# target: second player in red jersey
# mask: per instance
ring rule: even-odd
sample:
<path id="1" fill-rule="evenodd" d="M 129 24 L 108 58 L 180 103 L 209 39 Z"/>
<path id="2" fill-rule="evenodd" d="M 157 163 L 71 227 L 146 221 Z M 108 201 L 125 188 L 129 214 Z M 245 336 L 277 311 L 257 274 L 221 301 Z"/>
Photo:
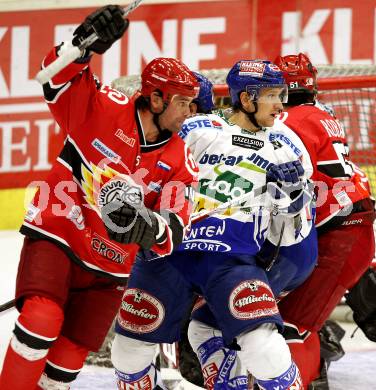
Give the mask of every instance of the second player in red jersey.
<path id="1" fill-rule="evenodd" d="M 340 122 L 326 111 L 316 100 L 317 90 L 317 71 L 305 54 L 277 57 L 275 62 L 282 70 L 289 89 L 289 96 L 286 112 L 281 114 L 283 122 L 297 133 L 307 148 L 314 168 L 312 177 L 317 187 L 316 225 L 318 229 L 318 243 L 319 249 L 318 264 L 309 278 L 280 302 L 279 307 L 282 317 L 286 323 L 285 334 L 293 356 L 301 372 L 305 388 L 318 377 L 325 364 L 320 358 L 320 345 L 318 332 L 323 326 L 325 321 L 347 290 L 352 288 L 369 266 L 375 253 L 375 242 L 372 224 L 375 218 L 374 205 L 372 200 L 366 175 L 350 160 L 349 151 L 345 133 Z M 322 389 L 316 383 L 314 388 Z"/>

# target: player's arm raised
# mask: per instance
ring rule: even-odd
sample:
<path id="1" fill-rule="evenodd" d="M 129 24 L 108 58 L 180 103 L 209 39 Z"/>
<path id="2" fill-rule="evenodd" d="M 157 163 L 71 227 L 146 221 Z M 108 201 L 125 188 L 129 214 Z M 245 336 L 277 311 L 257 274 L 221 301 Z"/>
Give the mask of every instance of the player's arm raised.
<path id="1" fill-rule="evenodd" d="M 72 46 L 77 46 L 86 38 L 95 31 L 99 38 L 95 41 L 86 49 L 81 52 L 81 56 L 74 62 L 65 67 L 50 80 L 43 85 L 44 96 L 46 101 L 49 105 L 51 111 L 62 129 L 67 131 L 78 126 L 80 122 L 84 121 L 89 108 L 89 103 L 91 99 L 98 91 L 100 84 L 90 71 L 89 64 L 91 57 L 93 53 L 102 54 L 111 47 L 114 42 L 122 37 L 128 27 L 129 23 L 128 19 L 123 19 L 123 11 L 121 7 L 114 5 L 109 5 L 95 11 L 91 14 L 79 25 L 75 31 L 71 41 L 66 41 L 51 50 L 49 54 L 45 57 L 42 63 L 42 69 L 54 61 L 65 52 L 71 50 Z"/>

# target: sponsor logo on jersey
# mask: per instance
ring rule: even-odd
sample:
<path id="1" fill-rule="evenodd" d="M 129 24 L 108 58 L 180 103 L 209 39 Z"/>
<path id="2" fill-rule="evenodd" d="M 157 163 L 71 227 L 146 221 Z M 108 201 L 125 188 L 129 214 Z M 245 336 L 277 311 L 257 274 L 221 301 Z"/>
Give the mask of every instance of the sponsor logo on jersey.
<path id="1" fill-rule="evenodd" d="M 363 220 L 364 219 L 356 219 L 352 220 L 347 220 L 342 223 L 342 225 L 346 226 L 351 225 L 355 225 L 362 224 Z"/>
<path id="2" fill-rule="evenodd" d="M 183 139 L 187 136 L 189 132 L 195 129 L 204 128 L 214 128 L 219 130 L 223 128 L 221 123 L 218 121 L 214 119 L 212 120 L 207 117 L 208 118 L 202 119 L 191 120 L 187 123 L 184 123 L 179 133 L 179 136 Z M 202 115 L 199 117 L 202 118 Z"/>
<path id="3" fill-rule="evenodd" d="M 279 141 L 275 140 L 273 141 L 271 141 L 272 146 L 273 144 L 273 149 L 276 150 L 282 147 L 283 146 Z"/>
<path id="4" fill-rule="evenodd" d="M 142 187 L 137 185 L 133 182 L 127 181 L 123 179 L 117 179 L 109 181 L 102 186 L 98 198 L 98 203 L 101 208 L 111 202 L 127 203 L 134 206 L 139 206 L 143 201 L 143 194 Z"/>
<path id="5" fill-rule="evenodd" d="M 231 250 L 231 246 L 223 242 L 219 239 L 212 239 L 215 238 L 219 238 L 225 234 L 226 226 L 226 220 L 221 220 L 219 225 L 214 225 L 200 226 L 196 227 L 193 225 L 189 231 L 187 231 L 182 244 L 184 247 L 184 249 L 197 250 L 201 250 L 213 252 L 227 252 Z"/>
<path id="6" fill-rule="evenodd" d="M 162 169 L 166 171 L 170 171 L 171 170 L 171 166 L 170 166 L 167 164 L 159 160 L 157 163 L 157 166 Z"/>
<path id="7" fill-rule="evenodd" d="M 125 259 L 128 257 L 128 253 L 124 251 L 120 248 L 115 245 L 109 240 L 106 239 L 95 233 L 94 233 L 91 240 L 91 245 L 92 249 L 102 257 L 112 262 L 119 264 L 124 264 Z"/>
<path id="8" fill-rule="evenodd" d="M 138 289 L 129 288 L 125 291 L 119 311 L 118 322 L 122 328 L 131 332 L 140 333 L 148 333 L 153 331 L 159 327 L 165 316 L 165 310 L 163 304 L 156 298 L 145 291 Z"/>
<path id="9" fill-rule="evenodd" d="M 251 155 L 246 157 L 246 158 L 242 155 L 237 156 L 220 154 L 211 154 L 205 153 L 199 161 L 199 164 L 203 164 L 216 165 L 222 163 L 231 166 L 235 165 L 244 160 L 248 162 L 251 162 L 257 166 L 265 170 L 269 170 L 274 164 L 265 159 L 255 152 Z"/>
<path id="10" fill-rule="evenodd" d="M 115 133 L 115 136 L 119 138 L 122 141 L 128 145 L 132 147 L 134 147 L 135 143 L 136 143 L 136 139 L 131 137 L 129 137 L 124 133 L 122 129 L 118 128 Z"/>
<path id="11" fill-rule="evenodd" d="M 269 139 L 270 141 L 279 140 L 290 147 L 297 156 L 299 156 L 302 154 L 301 150 L 297 147 L 295 145 L 285 134 L 279 133 L 270 133 L 269 135 Z"/>
<path id="12" fill-rule="evenodd" d="M 250 149 L 257 150 L 261 149 L 264 145 L 264 141 L 252 138 L 242 136 L 238 135 L 232 135 L 232 145 L 237 146 L 244 148 Z"/>
<path id="13" fill-rule="evenodd" d="M 349 196 L 346 192 L 347 191 L 343 190 L 335 194 L 334 195 L 338 203 L 341 207 L 344 207 L 348 205 L 352 204 L 352 202 Z"/>
<path id="14" fill-rule="evenodd" d="M 285 122 L 288 117 L 288 112 L 284 111 L 280 113 L 277 117 L 281 122 Z"/>
<path id="15" fill-rule="evenodd" d="M 281 69 L 276 65 L 271 63 L 271 64 L 268 65 L 270 69 L 276 72 L 281 72 Z"/>
<path id="16" fill-rule="evenodd" d="M 273 294 L 269 286 L 264 282 L 260 280 L 245 280 L 238 285 L 231 293 L 229 299 L 229 308 L 232 315 L 237 319 L 246 320 L 259 318 L 267 316 L 272 316 L 278 313 L 277 305 Z"/>
<path id="17" fill-rule="evenodd" d="M 77 205 L 74 205 L 69 212 L 66 217 L 74 223 L 78 230 L 82 230 L 86 227 L 85 226 L 84 216 L 83 216 L 81 207 Z"/>
<path id="18" fill-rule="evenodd" d="M 152 191 L 159 193 L 162 189 L 161 185 L 155 182 L 151 181 L 148 185 L 148 188 Z"/>
<path id="19" fill-rule="evenodd" d="M 222 236 L 225 234 L 226 226 L 226 222 L 225 220 L 221 220 L 220 222 L 219 220 L 220 225 L 209 225 L 205 226 L 194 227 L 194 224 L 191 228 L 187 233 L 184 238 L 186 240 L 191 239 L 195 239 L 199 237 L 203 237 L 210 238 L 215 237 Z"/>
<path id="20" fill-rule="evenodd" d="M 239 71 L 239 75 L 244 75 L 251 76 L 259 78 L 263 76 L 265 70 L 266 64 L 261 62 L 251 61 L 241 61 Z"/>
<path id="21" fill-rule="evenodd" d="M 107 146 L 99 140 L 100 139 L 95 138 L 92 143 L 92 146 L 97 150 L 103 155 L 108 158 L 115 163 L 118 163 L 120 159 L 119 155 L 118 155 Z"/>
<path id="22" fill-rule="evenodd" d="M 195 239 L 190 240 L 182 243 L 184 250 L 196 250 L 212 252 L 227 252 L 231 251 L 231 246 L 225 243 L 218 240 Z"/>
<path id="23" fill-rule="evenodd" d="M 251 191 L 253 187 L 253 183 L 242 177 L 230 171 L 226 171 L 219 175 L 215 180 L 203 179 L 200 182 L 199 192 L 209 197 L 213 198 L 222 203 L 226 202 L 234 198 L 243 196 L 244 194 Z"/>
<path id="24" fill-rule="evenodd" d="M 215 120 L 211 120 L 212 126 L 218 129 L 222 129 L 223 127 L 221 123 Z"/>
<path id="25" fill-rule="evenodd" d="M 199 161 L 199 164 L 203 164 L 216 165 L 222 163 L 226 165 L 233 166 L 237 164 L 244 159 L 244 156 L 236 156 L 220 154 L 211 154 L 205 153 L 201 158 Z"/>
<path id="26" fill-rule="evenodd" d="M 221 164 L 214 168 L 214 172 L 218 175 L 215 179 L 200 179 L 198 192 L 205 195 L 208 197 L 213 198 L 220 202 L 226 202 L 233 198 L 242 196 L 246 193 L 251 191 L 253 187 L 253 183 L 230 169 L 225 169 L 221 170 L 225 165 Z M 248 159 L 239 162 L 237 165 L 245 169 L 253 170 L 261 173 L 265 173 L 265 170 L 258 167 L 254 164 L 248 164 Z M 261 160 L 254 160 L 257 162 L 261 162 Z"/>
<path id="27" fill-rule="evenodd" d="M 186 143 L 184 147 L 184 148 L 185 166 L 188 172 L 193 176 L 195 182 L 196 181 L 198 180 L 198 175 L 199 169 L 197 164 L 190 150 L 187 145 Z"/>
<path id="28" fill-rule="evenodd" d="M 25 215 L 24 219 L 29 222 L 33 222 L 36 217 L 41 210 L 32 204 L 29 204 L 28 207 L 27 211 Z"/>

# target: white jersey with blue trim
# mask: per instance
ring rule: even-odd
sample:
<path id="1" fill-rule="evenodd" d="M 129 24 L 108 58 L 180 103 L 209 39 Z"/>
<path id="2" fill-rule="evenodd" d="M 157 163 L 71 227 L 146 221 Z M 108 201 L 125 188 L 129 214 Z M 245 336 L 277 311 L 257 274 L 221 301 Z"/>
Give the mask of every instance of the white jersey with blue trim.
<path id="1" fill-rule="evenodd" d="M 286 219 L 281 245 L 290 245 L 295 244 L 307 236 L 312 226 L 312 221 L 308 221 L 304 214 L 304 219 L 299 226 L 299 233 L 296 232 L 296 225 L 290 216 L 271 216 L 270 198 L 264 193 L 255 197 L 252 191 L 266 185 L 266 173 L 273 165 L 300 159 L 305 170 L 305 175 L 308 179 L 312 172 L 312 165 L 308 154 L 299 138 L 281 122 L 277 120 L 272 128 L 264 128 L 256 132 L 250 132 L 228 121 L 221 110 L 217 114 L 197 115 L 186 120 L 181 130 L 180 135 L 189 147 L 199 167 L 199 187 L 195 197 L 195 211 L 209 210 L 249 192 L 249 199 L 240 206 L 228 208 L 225 212 L 213 215 L 191 226 L 185 237 L 180 249 L 214 252 L 226 252 L 254 254 L 259 251 L 266 237 L 274 244 L 278 243 L 281 224 Z"/>

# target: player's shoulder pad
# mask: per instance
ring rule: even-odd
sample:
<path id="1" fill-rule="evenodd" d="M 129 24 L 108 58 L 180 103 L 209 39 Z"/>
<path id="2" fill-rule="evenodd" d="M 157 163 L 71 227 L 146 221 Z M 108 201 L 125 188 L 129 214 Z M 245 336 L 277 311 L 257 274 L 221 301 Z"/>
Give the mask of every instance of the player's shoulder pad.
<path id="1" fill-rule="evenodd" d="M 302 142 L 295 132 L 287 126 L 280 120 L 276 119 L 273 126 L 270 129 L 268 137 L 270 142 L 278 144 L 278 142 L 281 146 L 285 145 L 293 151 L 295 155 L 299 157 L 302 155 L 304 146 Z"/>
<path id="2" fill-rule="evenodd" d="M 200 130 L 210 130 L 222 131 L 225 125 L 225 121 L 217 115 L 213 114 L 198 114 L 193 116 L 186 119 L 183 124 L 180 133 L 179 131 L 179 136 L 184 140 L 191 131 Z"/>

